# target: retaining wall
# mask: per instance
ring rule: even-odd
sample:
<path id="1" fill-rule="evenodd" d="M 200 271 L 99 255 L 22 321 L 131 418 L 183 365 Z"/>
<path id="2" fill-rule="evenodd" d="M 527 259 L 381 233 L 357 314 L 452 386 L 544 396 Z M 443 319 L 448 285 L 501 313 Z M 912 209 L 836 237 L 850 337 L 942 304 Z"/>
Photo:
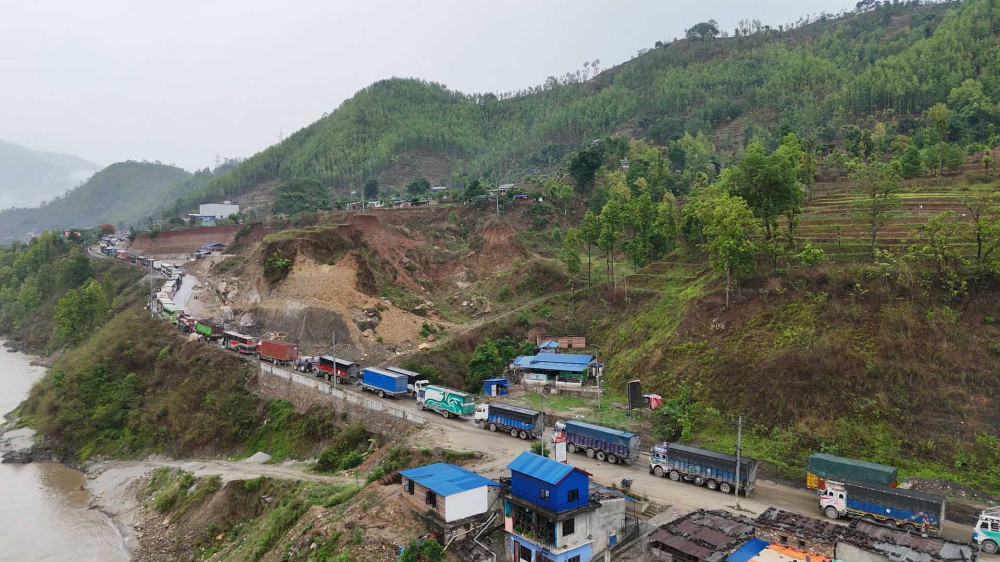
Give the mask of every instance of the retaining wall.
<path id="1" fill-rule="evenodd" d="M 347 413 L 349 423 L 363 423 L 368 431 L 387 437 L 392 437 L 409 429 L 414 424 L 422 424 L 427 421 L 423 416 L 387 405 L 375 399 L 340 390 L 312 376 L 298 374 L 281 369 L 267 363 L 260 363 L 258 373 L 258 389 L 269 396 L 286 400 L 299 410 L 304 411 L 314 404 L 330 404 Z"/>

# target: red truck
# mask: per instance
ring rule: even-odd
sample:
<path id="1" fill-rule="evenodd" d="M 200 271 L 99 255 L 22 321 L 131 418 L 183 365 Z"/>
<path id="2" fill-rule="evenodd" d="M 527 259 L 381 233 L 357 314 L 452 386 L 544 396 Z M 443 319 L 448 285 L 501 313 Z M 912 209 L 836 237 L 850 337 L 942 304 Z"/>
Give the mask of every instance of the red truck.
<path id="1" fill-rule="evenodd" d="M 274 340 L 262 339 L 258 345 L 257 352 L 261 360 L 269 361 L 275 364 L 286 365 L 292 364 L 296 362 L 298 358 L 298 348 L 296 344 L 288 342 Z"/>
<path id="2" fill-rule="evenodd" d="M 188 315 L 180 315 L 177 320 L 177 326 L 181 331 L 186 332 L 194 332 L 198 320 Z"/>

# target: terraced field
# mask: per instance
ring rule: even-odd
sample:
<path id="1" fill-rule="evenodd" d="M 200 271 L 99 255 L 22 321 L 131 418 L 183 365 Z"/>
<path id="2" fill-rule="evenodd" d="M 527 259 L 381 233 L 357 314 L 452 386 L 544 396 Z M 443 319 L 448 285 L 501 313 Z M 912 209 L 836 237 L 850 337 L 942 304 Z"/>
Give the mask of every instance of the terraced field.
<path id="1" fill-rule="evenodd" d="M 900 194 L 903 205 L 897 215 L 887 221 L 879 233 L 877 243 L 880 248 L 900 248 L 904 246 L 911 230 L 925 223 L 931 216 L 946 210 L 954 210 L 962 220 L 969 220 L 968 213 L 963 201 L 973 194 L 1000 190 L 998 180 L 983 184 L 982 168 L 973 164 L 968 164 L 956 174 L 940 177 L 925 177 L 906 181 Z M 806 205 L 799 224 L 799 240 L 823 249 L 834 261 L 852 261 L 866 259 L 870 254 L 870 233 L 864 221 L 852 218 L 851 204 L 855 197 L 846 178 L 838 181 L 819 182 L 814 186 L 812 198 Z M 973 246 L 968 239 L 955 242 L 972 252 Z"/>

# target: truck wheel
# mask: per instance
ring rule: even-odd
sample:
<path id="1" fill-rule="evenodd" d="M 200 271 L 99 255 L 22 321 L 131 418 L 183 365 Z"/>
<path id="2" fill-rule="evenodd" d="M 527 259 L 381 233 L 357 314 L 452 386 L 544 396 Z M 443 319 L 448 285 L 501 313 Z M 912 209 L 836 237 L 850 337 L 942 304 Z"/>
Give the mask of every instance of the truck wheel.
<path id="1" fill-rule="evenodd" d="M 607 462 L 610 464 L 616 464 L 618 461 L 614 454 L 608 454 L 607 457 Z"/>
<path id="2" fill-rule="evenodd" d="M 918 530 L 917 526 L 911 523 L 900 525 L 900 529 L 907 533 L 912 534 L 919 534 L 919 530 Z"/>
<path id="3" fill-rule="evenodd" d="M 510 431 L 511 436 L 516 438 L 517 436 L 518 438 L 518 431 L 516 428 L 512 428 Z"/>
<path id="4" fill-rule="evenodd" d="M 520 430 L 518 435 L 520 439 L 524 440 L 528 438 L 528 434 L 524 430 Z"/>
<path id="5" fill-rule="evenodd" d="M 425 410 L 425 406 L 424 403 L 419 403 L 418 401 L 418 408 L 420 411 L 424 411 Z"/>
<path id="6" fill-rule="evenodd" d="M 664 471 L 662 467 L 660 466 L 655 466 L 653 469 L 653 474 L 658 477 L 663 477 L 664 475 Z"/>
<path id="7" fill-rule="evenodd" d="M 727 494 L 731 493 L 732 489 L 731 485 L 727 482 L 723 482 L 719 485 L 719 489 L 722 493 Z"/>
<path id="8" fill-rule="evenodd" d="M 980 545 L 982 552 L 989 554 L 996 554 L 998 550 L 998 546 L 997 543 L 991 540 L 984 540 Z"/>
<path id="9" fill-rule="evenodd" d="M 476 426 L 481 429 L 485 429 L 485 422 L 484 422 L 480 420 L 475 422 Z"/>
<path id="10" fill-rule="evenodd" d="M 714 491 L 718 489 L 718 483 L 714 480 L 708 480 L 706 483 L 708 489 Z"/>
<path id="11" fill-rule="evenodd" d="M 675 481 L 680 481 L 681 477 L 679 472 L 675 470 L 670 470 L 669 475 L 670 480 Z"/>
<path id="12" fill-rule="evenodd" d="M 497 430 L 498 429 L 496 424 L 495 423 L 491 423 L 489 426 L 489 430 L 492 432 L 496 432 Z"/>
<path id="13" fill-rule="evenodd" d="M 595 450 L 591 448 L 588 448 L 586 452 L 588 458 L 589 458 L 593 459 L 595 456 Z"/>
<path id="14" fill-rule="evenodd" d="M 839 519 L 839 513 L 836 508 L 832 506 L 828 506 L 825 510 L 825 514 L 828 518 L 833 519 Z"/>
<path id="15" fill-rule="evenodd" d="M 705 480 L 702 477 L 698 476 L 699 477 L 695 477 L 694 481 L 693 481 L 696 486 L 701 486 L 705 484 Z"/>
<path id="16" fill-rule="evenodd" d="M 575 445 L 571 443 L 567 444 L 567 452 L 570 453 L 574 453 L 578 450 L 577 449 Z"/>
<path id="17" fill-rule="evenodd" d="M 380 398 L 384 398 L 385 396 L 385 395 L 384 391 L 380 390 L 378 394 Z"/>
<path id="18" fill-rule="evenodd" d="M 441 413 L 445 419 L 450 419 L 452 416 L 451 412 L 445 411 Z"/>
<path id="19" fill-rule="evenodd" d="M 603 451 L 597 451 L 596 456 L 597 460 L 602 462 L 606 460 L 606 453 Z"/>

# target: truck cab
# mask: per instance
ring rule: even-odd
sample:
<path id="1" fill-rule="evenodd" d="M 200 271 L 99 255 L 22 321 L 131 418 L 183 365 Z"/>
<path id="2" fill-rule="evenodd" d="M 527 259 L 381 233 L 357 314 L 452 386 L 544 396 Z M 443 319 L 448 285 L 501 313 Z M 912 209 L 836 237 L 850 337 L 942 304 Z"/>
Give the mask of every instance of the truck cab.
<path id="1" fill-rule="evenodd" d="M 1000 545 L 1000 506 L 988 508 L 982 512 L 974 529 L 973 536 L 973 540 L 979 547 L 982 552 L 990 554 L 996 554 Z"/>
<path id="2" fill-rule="evenodd" d="M 481 421 L 485 423 L 488 419 L 489 411 L 489 404 L 482 403 L 484 404 L 477 404 L 474 413 L 473 421 L 477 423 Z"/>
<path id="3" fill-rule="evenodd" d="M 551 436 L 551 442 L 554 443 L 559 439 L 565 437 L 566 426 L 563 421 L 559 421 L 554 424 Z"/>
<path id="4" fill-rule="evenodd" d="M 847 493 L 846 488 L 843 483 L 827 481 L 824 489 L 818 490 L 819 502 L 819 506 L 822 512 L 830 519 L 836 519 L 844 515 L 847 510 L 847 502 L 846 504 Z"/>

